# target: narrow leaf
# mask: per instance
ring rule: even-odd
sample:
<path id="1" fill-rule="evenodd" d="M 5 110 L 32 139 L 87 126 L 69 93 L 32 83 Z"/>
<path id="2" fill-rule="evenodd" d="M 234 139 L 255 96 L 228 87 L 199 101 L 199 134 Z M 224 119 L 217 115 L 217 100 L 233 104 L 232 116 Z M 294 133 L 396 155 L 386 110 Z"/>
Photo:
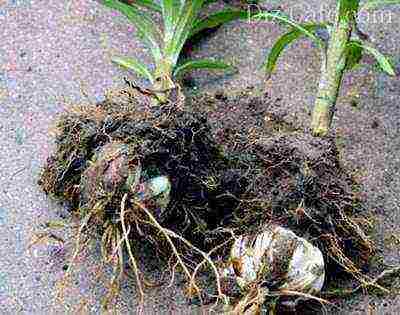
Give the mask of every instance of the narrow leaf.
<path id="1" fill-rule="evenodd" d="M 113 56 L 112 61 L 123 67 L 128 68 L 126 69 L 132 70 L 141 76 L 147 79 L 152 83 L 154 82 L 154 77 L 145 65 L 139 61 L 133 58 L 127 57 L 114 57 Z"/>
<path id="2" fill-rule="evenodd" d="M 363 9 L 368 10 L 372 9 L 376 9 L 382 6 L 389 5 L 396 5 L 400 4 L 400 0 L 372 0 L 368 1 L 364 4 Z"/>
<path id="3" fill-rule="evenodd" d="M 164 41 L 165 45 L 169 45 L 168 44 L 174 37 L 174 33 L 176 24 L 181 13 L 181 1 L 179 0 L 161 0 L 162 12 L 163 19 L 164 23 Z"/>
<path id="4" fill-rule="evenodd" d="M 371 54 L 377 61 L 381 69 L 389 75 L 392 76 L 396 76 L 396 73 L 389 59 L 376 49 L 376 48 L 362 44 L 357 43 L 363 50 Z"/>
<path id="5" fill-rule="evenodd" d="M 166 56 L 170 61 L 173 65 L 177 62 L 178 58 L 184 44 L 187 40 L 191 31 L 193 24 L 195 20 L 199 14 L 205 0 L 192 0 L 190 1 L 185 1 L 184 5 L 176 25 L 173 38 L 175 39 L 169 42 L 164 51 Z"/>
<path id="6" fill-rule="evenodd" d="M 162 57 L 162 55 L 159 44 L 161 35 L 159 29 L 155 25 L 150 16 L 144 12 L 137 9 L 137 7 L 128 5 L 121 2 L 117 0 L 104 0 L 103 2 L 106 6 L 111 8 L 117 10 L 126 16 L 131 23 L 137 28 L 138 32 L 142 35 L 149 47 L 156 61 L 160 60 Z"/>
<path id="7" fill-rule="evenodd" d="M 192 29 L 190 33 L 189 38 L 197 34 L 206 29 L 214 28 L 228 22 L 239 19 L 247 19 L 249 14 L 246 10 L 225 9 L 221 11 L 214 13 L 203 19 L 197 20 L 195 21 Z"/>
<path id="8" fill-rule="evenodd" d="M 268 78 L 272 74 L 276 66 L 278 60 L 282 52 L 291 44 L 296 40 L 300 38 L 305 35 L 304 32 L 296 28 L 280 37 L 275 43 L 271 50 L 264 65 Z M 310 33 L 322 28 L 326 27 L 326 24 L 322 23 L 323 24 L 299 24 L 300 27 Z"/>
<path id="9" fill-rule="evenodd" d="M 201 69 L 210 70 L 221 70 L 225 72 L 235 73 L 238 70 L 234 67 L 230 65 L 220 61 L 211 60 L 207 59 L 202 59 L 200 60 L 190 60 L 176 67 L 174 71 L 174 76 L 176 77 L 180 77 L 186 72 L 193 70 Z"/>
<path id="10" fill-rule="evenodd" d="M 352 40 L 347 43 L 346 52 L 346 69 L 350 70 L 354 68 L 357 64 L 358 65 L 362 58 L 363 52 L 364 50 L 361 42 L 353 40 Z"/>
<path id="11" fill-rule="evenodd" d="M 132 0 L 128 2 L 130 3 L 128 4 L 133 5 L 141 6 L 159 13 L 162 11 L 160 5 L 158 5 L 155 1 L 149 0 Z"/>
<path id="12" fill-rule="evenodd" d="M 339 0 L 339 18 L 341 19 L 345 18 L 345 19 L 349 18 L 353 19 L 356 15 L 358 11 L 359 7 L 360 0 Z"/>
<path id="13" fill-rule="evenodd" d="M 308 30 L 299 23 L 291 19 L 287 16 L 283 14 L 280 12 L 264 12 L 257 14 L 254 18 L 258 19 L 273 20 L 271 21 L 277 20 L 289 26 L 290 26 L 299 31 L 314 41 L 320 48 L 324 48 L 324 44 L 320 38 L 319 38 L 314 34 L 310 31 Z"/>

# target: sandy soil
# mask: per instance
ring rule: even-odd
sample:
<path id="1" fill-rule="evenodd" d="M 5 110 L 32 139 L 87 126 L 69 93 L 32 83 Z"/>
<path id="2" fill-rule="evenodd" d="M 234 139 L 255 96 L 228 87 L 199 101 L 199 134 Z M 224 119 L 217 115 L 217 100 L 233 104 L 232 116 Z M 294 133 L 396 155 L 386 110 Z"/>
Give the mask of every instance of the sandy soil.
<path id="1" fill-rule="evenodd" d="M 93 102 L 102 99 L 104 90 L 121 85 L 124 73 L 110 63 L 110 55 L 129 53 L 150 63 L 150 58 L 142 44 L 138 41 L 133 28 L 119 15 L 107 10 L 94 1 L 78 0 L 60 2 L 52 0 L 0 0 L 0 262 L 0 314 L 32 314 L 99 313 L 100 300 L 104 293 L 105 276 L 100 278 L 95 275 L 105 269 L 98 263 L 97 244 L 92 244 L 90 251 L 79 255 L 76 267 L 77 272 L 61 301 L 55 300 L 56 284 L 64 274 L 63 268 L 70 252 L 73 229 L 65 228 L 57 233 L 66 240 L 65 246 L 54 242 L 28 248 L 36 232 L 40 230 L 40 224 L 52 219 L 65 218 L 65 222 L 73 223 L 64 209 L 45 197 L 36 184 L 38 173 L 53 146 L 50 130 L 56 115 L 75 103 Z M 366 65 L 346 76 L 334 126 L 344 165 L 358 174 L 362 180 L 370 211 L 375 217 L 376 241 L 387 265 L 395 264 L 400 262 L 400 150 L 398 98 L 400 94 L 400 81 L 375 71 L 371 59 L 365 58 Z M 248 86 L 267 90 L 272 99 L 280 99 L 282 113 L 286 119 L 302 126 L 307 126 L 318 77 L 319 59 L 317 52 L 308 41 L 297 42 L 285 55 L 271 81 L 265 84 L 260 66 L 269 48 L 283 29 L 277 25 L 248 22 L 236 22 L 223 27 L 193 50 L 193 56 L 220 57 L 235 64 L 241 70 L 235 77 L 223 78 L 197 73 L 193 75 L 196 91 L 213 90 L 237 91 Z M 392 56 L 399 69 L 400 65 L 399 35 L 400 9 L 389 14 L 388 10 L 361 20 L 361 27 L 371 35 L 372 42 Z M 331 312 L 347 314 L 400 314 L 400 296 L 381 298 L 361 294 L 350 300 L 339 304 L 341 308 Z M 196 312 L 184 306 L 178 287 L 159 289 L 151 291 L 145 314 L 192 314 Z M 320 1 L 300 1 L 293 5 L 293 1 L 279 1 L 281 5 L 301 20 L 314 16 L 321 18 Z M 134 314 L 134 305 L 129 300 L 135 288 L 127 281 L 118 309 L 121 314 Z M 330 0 L 322 11 L 327 16 L 334 1 Z"/>

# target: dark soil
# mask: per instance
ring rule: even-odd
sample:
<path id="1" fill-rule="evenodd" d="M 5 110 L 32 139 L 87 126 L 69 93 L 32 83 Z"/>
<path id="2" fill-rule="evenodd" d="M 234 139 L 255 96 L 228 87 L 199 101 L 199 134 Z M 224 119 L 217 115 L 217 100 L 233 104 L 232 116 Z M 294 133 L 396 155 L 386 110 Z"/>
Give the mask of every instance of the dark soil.
<path id="1" fill-rule="evenodd" d="M 332 253 L 331 241 L 338 237 L 341 241 L 339 246 L 345 254 L 358 260 L 355 265 L 364 266 L 373 250 L 369 239 L 356 222 L 364 221 L 363 197 L 359 192 L 362 185 L 342 166 L 334 138 L 323 139 L 312 137 L 309 132 L 285 120 L 286 113 L 281 110 L 279 99 L 272 99 L 267 95 L 248 87 L 248 89 L 239 95 L 231 96 L 218 92 L 213 95 L 203 95 L 194 100 L 192 105 L 195 110 L 206 109 L 218 143 L 224 148 L 224 154 L 240 161 L 243 168 L 247 167 L 247 185 L 246 198 L 239 205 L 238 217 L 246 221 L 243 232 L 266 222 L 274 222 L 292 229 L 299 235 L 310 239 L 329 257 Z M 334 277 L 344 269 L 328 258 L 330 274 Z M 354 255 L 354 248 L 362 251 L 363 255 Z"/>
<path id="2" fill-rule="evenodd" d="M 227 235 L 220 228 L 229 228 L 237 234 L 255 232 L 267 224 L 276 223 L 288 227 L 308 239 L 322 250 L 327 262 L 328 281 L 334 279 L 344 271 L 361 280 L 365 279 L 358 268 L 366 265 L 374 249 L 360 223 L 366 221 L 357 216 L 362 208 L 362 201 L 358 193 L 358 183 L 342 168 L 334 140 L 314 138 L 293 123 L 285 121 L 285 114 L 280 111 L 279 100 L 274 100 L 249 88 L 240 95 L 232 96 L 222 93 L 193 97 L 187 106 L 191 110 L 182 110 L 174 103 L 159 107 L 152 107 L 132 90 L 123 91 L 92 108 L 78 108 L 63 115 L 58 123 L 57 149 L 44 168 L 40 182 L 45 192 L 69 203 L 82 219 L 96 209 L 89 225 L 102 233 L 105 223 L 111 223 L 121 230 L 119 219 L 123 196 L 132 194 L 132 175 L 135 183 L 160 175 L 168 176 L 172 184 L 171 199 L 165 211 L 160 211 L 155 203 L 151 208 L 152 214 L 162 226 L 184 237 L 205 252 L 227 240 Z M 142 241 L 147 240 L 167 261 L 172 253 L 162 235 L 150 224 L 145 214 L 128 200 L 127 206 L 133 213 L 127 220 L 132 229 L 130 237 Z M 176 242 L 182 254 L 189 259 L 188 268 L 192 270 L 198 257 L 181 243 Z M 114 152 L 111 159 L 105 152 Z"/>

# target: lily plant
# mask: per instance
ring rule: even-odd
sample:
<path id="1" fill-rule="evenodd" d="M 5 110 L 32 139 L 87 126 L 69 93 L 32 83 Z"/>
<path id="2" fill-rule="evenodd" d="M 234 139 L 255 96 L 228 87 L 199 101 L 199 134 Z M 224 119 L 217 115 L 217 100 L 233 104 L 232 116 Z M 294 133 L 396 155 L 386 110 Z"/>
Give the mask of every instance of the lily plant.
<path id="1" fill-rule="evenodd" d="M 169 91 L 175 88 L 176 82 L 185 72 L 196 69 L 204 69 L 221 70 L 229 72 L 234 72 L 236 68 L 223 62 L 210 59 L 188 60 L 180 63 L 181 51 L 188 40 L 206 29 L 214 28 L 232 20 L 247 18 L 248 14 L 246 10 L 227 8 L 204 17 L 199 17 L 204 7 L 216 1 L 208 0 L 163 0 L 159 1 L 145 0 L 120 1 L 116 0 L 102 0 L 103 4 L 122 13 L 135 27 L 141 38 L 149 49 L 154 60 L 155 67 L 152 71 L 140 61 L 132 57 L 113 57 L 112 60 L 119 65 L 134 71 L 140 76 L 148 79 L 159 103 L 164 103 L 168 98 Z M 155 13 L 162 18 L 162 27 L 158 27 L 154 17 Z"/>
<path id="2" fill-rule="evenodd" d="M 364 54 L 370 54 L 375 58 L 380 68 L 386 73 L 391 76 L 395 76 L 396 74 L 390 60 L 375 48 L 368 41 L 368 36 L 360 31 L 357 24 L 357 19 L 359 12 L 363 9 L 374 9 L 382 5 L 395 4 L 400 4 L 400 0 L 373 0 L 367 1 L 361 9 L 360 5 L 360 0 L 337 0 L 336 13 L 334 24 L 326 23 L 313 23 L 301 24 L 291 20 L 279 13 L 275 18 L 283 22 L 291 27 L 290 31 L 279 38 L 271 49 L 264 66 L 268 76 L 270 76 L 274 70 L 278 59 L 282 52 L 291 44 L 298 39 L 305 36 L 311 39 L 321 51 L 322 60 L 321 67 L 321 73 L 317 95 L 312 114 L 312 119 L 311 124 L 312 134 L 316 136 L 326 136 L 329 132 L 332 122 L 339 93 L 341 86 L 344 73 L 359 64 Z M 318 35 L 318 31 L 322 29 L 327 30 L 330 36 L 327 42 L 321 39 Z M 274 17 L 269 13 L 260 13 L 255 17 L 269 20 Z"/>

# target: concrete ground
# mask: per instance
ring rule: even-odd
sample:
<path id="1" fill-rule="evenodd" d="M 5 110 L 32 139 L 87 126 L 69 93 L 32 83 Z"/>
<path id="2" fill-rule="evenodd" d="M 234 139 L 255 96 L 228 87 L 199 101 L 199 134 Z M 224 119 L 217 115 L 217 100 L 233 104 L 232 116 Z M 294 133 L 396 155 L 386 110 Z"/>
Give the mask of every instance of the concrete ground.
<path id="1" fill-rule="evenodd" d="M 151 59 L 132 28 L 123 17 L 104 8 L 95 1 L 83 0 L 0 0 L 0 314 L 51 314 L 100 313 L 100 304 L 107 276 L 101 277 L 103 268 L 100 264 L 95 243 L 89 251 L 78 256 L 75 275 L 69 282 L 63 296 L 57 299 L 56 288 L 65 273 L 63 268 L 71 251 L 74 229 L 62 228 L 57 234 L 66 241 L 66 245 L 51 241 L 30 247 L 42 224 L 50 220 L 62 220 L 73 226 L 74 222 L 63 208 L 47 198 L 39 189 L 36 183 L 39 171 L 54 146 L 50 130 L 58 114 L 73 104 L 94 102 L 102 99 L 105 90 L 119 86 L 125 73 L 110 63 L 110 56 L 116 54 L 133 55 L 150 63 Z M 334 126 L 345 166 L 356 172 L 362 180 L 370 211 L 375 217 L 376 241 L 387 265 L 400 264 L 400 112 L 399 108 L 400 80 L 375 71 L 372 59 L 365 58 L 366 65 L 346 76 L 337 111 Z M 319 66 L 319 55 L 308 41 L 301 41 L 291 47 L 282 59 L 276 73 L 270 82 L 264 83 L 260 66 L 266 53 L 283 28 L 275 25 L 249 21 L 232 23 L 221 28 L 192 52 L 196 56 L 220 57 L 238 66 L 241 72 L 233 77 L 220 79 L 214 75 L 193 74 L 198 91 L 223 89 L 237 90 L 251 85 L 267 89 L 273 98 L 280 98 L 286 118 L 306 126 L 316 89 Z M 370 41 L 391 56 L 400 69 L 400 10 L 385 10 L 371 15 L 362 14 L 361 28 L 372 36 Z M 400 314 L 400 296 L 381 298 L 360 294 L 331 312 L 346 314 Z M 151 290 L 146 307 L 145 314 L 194 314 L 189 308 L 182 306 L 183 300 L 177 288 Z M 300 20 L 317 19 L 331 15 L 334 1 L 302 1 L 278 1 L 281 6 Z M 130 283 L 126 283 L 116 309 L 122 314 L 135 314 L 135 302 L 129 302 L 134 290 Z"/>

